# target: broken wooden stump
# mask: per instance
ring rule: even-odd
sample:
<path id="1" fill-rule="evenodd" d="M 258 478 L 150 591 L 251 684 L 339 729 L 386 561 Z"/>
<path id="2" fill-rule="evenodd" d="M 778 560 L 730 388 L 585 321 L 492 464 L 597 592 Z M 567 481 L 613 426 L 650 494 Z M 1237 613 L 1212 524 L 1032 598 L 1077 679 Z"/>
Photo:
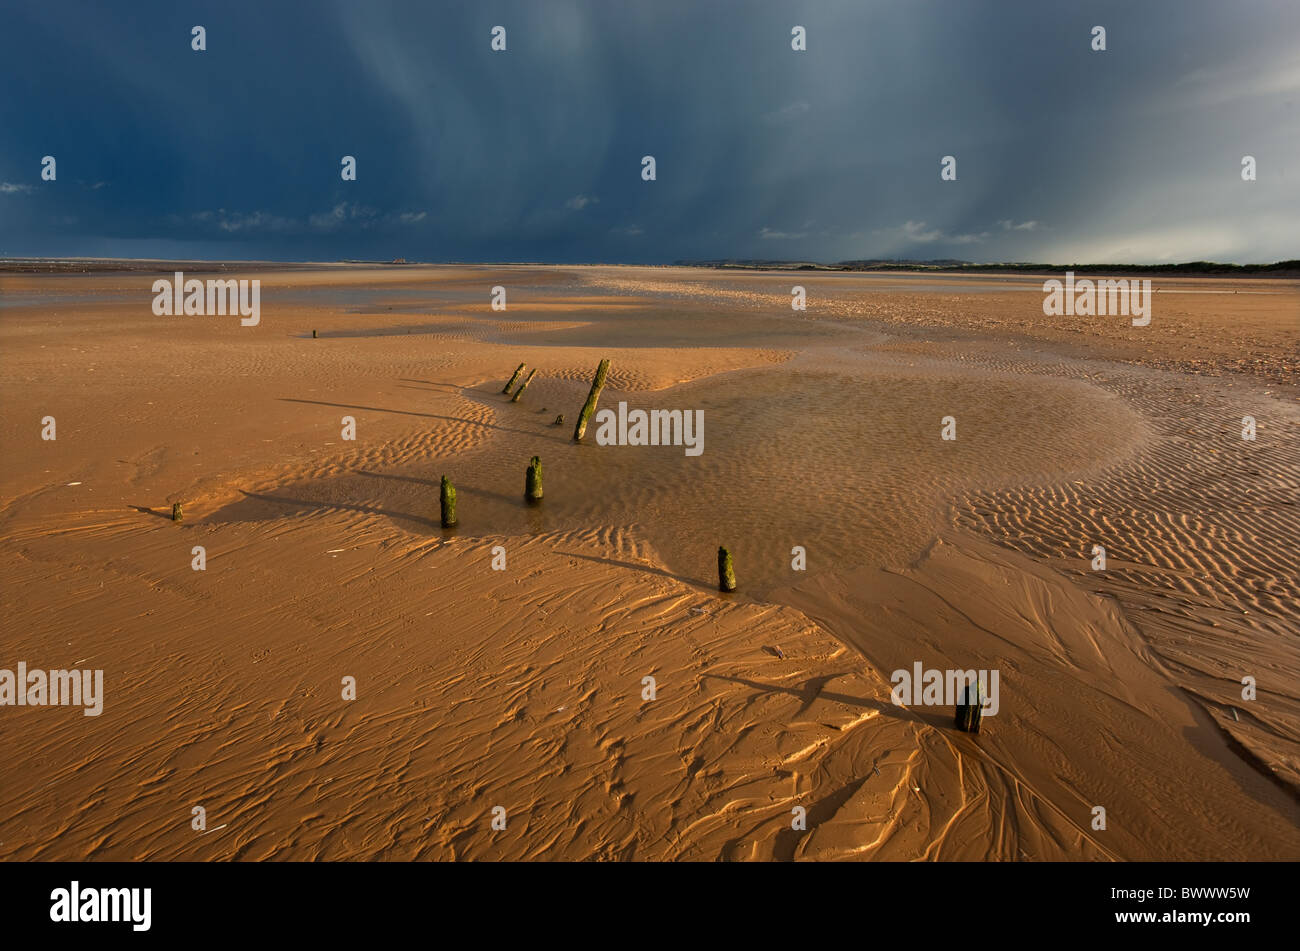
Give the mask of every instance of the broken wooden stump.
<path id="1" fill-rule="evenodd" d="M 533 378 L 538 371 L 536 368 L 529 372 L 528 376 L 512 396 L 511 402 L 518 402 L 522 394 Z"/>
<path id="2" fill-rule="evenodd" d="M 983 695 L 978 682 L 967 684 L 961 688 L 956 706 L 955 719 L 956 728 L 964 732 L 975 733 L 979 732 L 983 708 Z"/>
<path id="3" fill-rule="evenodd" d="M 737 588 L 732 556 L 728 549 L 724 547 L 718 547 L 718 562 L 719 590 L 723 592 L 734 592 Z"/>
<path id="4" fill-rule="evenodd" d="M 525 496 L 526 500 L 533 503 L 541 501 L 543 497 L 542 470 L 542 465 L 538 456 L 533 456 L 531 460 L 526 473 Z"/>
<path id="5" fill-rule="evenodd" d="M 599 364 L 586 400 L 575 428 L 573 439 L 578 442 L 583 438 L 590 416 L 594 413 L 600 393 L 606 381 L 611 361 L 607 359 L 602 359 Z"/>
<path id="6" fill-rule="evenodd" d="M 456 501 L 456 490 L 448 478 L 444 475 L 441 479 L 440 492 L 440 504 L 441 524 L 443 528 L 451 528 L 457 526 Z"/>
<path id="7" fill-rule="evenodd" d="M 520 363 L 512 376 L 506 384 L 502 391 L 503 394 L 508 394 L 515 383 L 522 374 L 525 368 L 525 363 Z"/>
<path id="8" fill-rule="evenodd" d="M 171 520 L 178 523 L 183 521 L 183 512 L 181 503 L 177 502 L 172 504 L 172 509 Z"/>

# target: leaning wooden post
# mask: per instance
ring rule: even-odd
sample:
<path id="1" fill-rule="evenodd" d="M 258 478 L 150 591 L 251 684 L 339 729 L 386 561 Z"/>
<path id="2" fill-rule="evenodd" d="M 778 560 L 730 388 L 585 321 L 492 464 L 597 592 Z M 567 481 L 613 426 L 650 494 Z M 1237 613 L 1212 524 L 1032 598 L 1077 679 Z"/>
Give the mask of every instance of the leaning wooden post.
<path id="1" fill-rule="evenodd" d="M 528 376 L 518 388 L 512 397 L 511 402 L 518 402 L 522 394 L 533 378 L 538 371 L 536 368 L 529 372 Z"/>
<path id="2" fill-rule="evenodd" d="M 542 465 L 539 457 L 533 456 L 530 461 L 526 474 L 525 497 L 528 502 L 540 502 L 543 498 Z"/>
<path id="3" fill-rule="evenodd" d="M 175 522 L 183 522 L 183 512 L 181 503 L 177 502 L 172 504 L 172 512 L 171 519 Z"/>
<path id="4" fill-rule="evenodd" d="M 445 475 L 441 477 L 440 496 L 441 524 L 443 528 L 451 528 L 457 526 L 456 503 L 456 489 Z"/>
<path id="5" fill-rule="evenodd" d="M 564 421 L 564 414 L 559 414 L 556 419 L 553 425 L 563 425 Z"/>
<path id="6" fill-rule="evenodd" d="M 983 696 L 978 682 L 964 685 L 959 695 L 955 715 L 955 723 L 958 729 L 965 732 L 978 733 L 982 717 L 983 703 Z"/>
<path id="7" fill-rule="evenodd" d="M 723 592 L 734 592 L 737 588 L 732 556 L 728 549 L 724 547 L 719 547 L 718 556 L 719 590 Z"/>
<path id="8" fill-rule="evenodd" d="M 515 383 L 522 374 L 525 368 L 525 363 L 521 363 L 517 368 L 512 376 L 503 389 L 501 393 L 508 394 Z"/>
<path id="9" fill-rule="evenodd" d="M 599 364 L 586 401 L 582 409 L 574 431 L 573 441 L 581 441 L 585 433 L 589 418 L 595 410 L 599 396 L 605 384 L 611 362 L 607 359 L 602 359 Z"/>

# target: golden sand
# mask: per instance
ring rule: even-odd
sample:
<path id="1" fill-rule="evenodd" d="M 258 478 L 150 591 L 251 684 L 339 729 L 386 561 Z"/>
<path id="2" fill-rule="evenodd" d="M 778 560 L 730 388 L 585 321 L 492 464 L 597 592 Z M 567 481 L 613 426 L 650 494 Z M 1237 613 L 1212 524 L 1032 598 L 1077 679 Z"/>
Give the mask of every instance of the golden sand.
<path id="1" fill-rule="evenodd" d="M 228 275 L 263 280 L 258 327 L 227 317 L 154 317 L 150 274 L 0 275 L 0 570 L 5 581 L 1 664 L 105 670 L 103 715 L 56 707 L 0 707 L 0 859 L 522 858 L 545 859 L 1300 859 L 1300 365 L 1295 281 L 1157 279 L 1150 327 L 1114 317 L 1043 317 L 1041 280 L 615 268 L 349 267 L 256 271 Z M 596 362 L 613 361 L 600 407 L 703 409 L 705 452 L 570 440 Z M 1000 670 L 1000 709 L 977 736 L 954 732 L 951 709 L 891 703 L 890 673 L 919 661 L 927 667 Z M 459 490 L 459 528 L 438 528 L 438 485 L 447 474 Z M 545 462 L 545 503 L 524 505 L 524 469 L 533 454 Z M 734 552 L 740 593 L 716 593 L 717 546 Z M 521 360 L 540 372 L 516 405 L 499 391 Z M 808 288 L 808 311 L 790 311 L 791 285 Z M 491 286 L 508 288 L 508 311 L 489 308 Z M 1107 571 L 1090 570 L 1092 545 L 1107 547 Z M 57 418 L 57 440 L 40 439 L 42 417 Z M 952 415 L 959 439 L 940 440 L 941 418 Z M 807 571 L 791 570 L 792 547 L 807 549 Z M 1243 415 L 1258 420 L 1257 440 L 1241 439 Z M 207 570 L 191 570 L 193 546 L 206 548 Z M 1257 679 L 1258 699 L 1241 699 L 1244 676 Z M 342 677 L 356 677 L 357 699 L 342 699 Z M 208 830 L 191 828 L 193 807 L 206 809 Z M 357 440 L 342 439 L 343 416 L 356 419 Z"/>

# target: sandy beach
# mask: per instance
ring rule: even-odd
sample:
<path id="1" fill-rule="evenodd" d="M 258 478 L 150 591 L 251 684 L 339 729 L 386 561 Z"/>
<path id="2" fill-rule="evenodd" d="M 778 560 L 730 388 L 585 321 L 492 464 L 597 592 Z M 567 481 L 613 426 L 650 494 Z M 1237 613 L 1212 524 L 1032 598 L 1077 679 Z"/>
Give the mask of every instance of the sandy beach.
<path id="1" fill-rule="evenodd" d="M 1156 277 L 1149 327 L 1120 316 L 1044 316 L 1042 277 L 754 271 L 588 266 L 233 266 L 225 276 L 261 280 L 260 323 L 242 327 L 237 316 L 156 316 L 151 285 L 171 269 L 0 275 L 0 568 L 4 581 L 0 668 L 102 669 L 103 713 L 53 706 L 6 707 L 0 715 L 0 859 L 1195 860 L 1300 860 L 1300 281 Z M 612 362 L 599 407 L 703 411 L 703 450 L 572 441 L 572 429 L 598 362 Z M 893 703 L 891 673 L 915 665 L 1000 672 L 1000 708 L 975 735 L 954 730 L 952 706 Z M 459 491 L 459 527 L 439 527 L 439 481 L 445 474 Z M 545 502 L 525 504 L 524 472 L 532 455 L 545 463 Z M 716 550 L 733 552 L 739 591 L 717 592 Z M 539 371 L 517 403 L 501 391 L 520 362 Z M 791 311 L 791 286 L 807 288 L 807 311 Z M 507 289 L 506 310 L 491 309 L 492 287 Z M 1093 545 L 1105 546 L 1106 570 L 1093 570 Z"/>

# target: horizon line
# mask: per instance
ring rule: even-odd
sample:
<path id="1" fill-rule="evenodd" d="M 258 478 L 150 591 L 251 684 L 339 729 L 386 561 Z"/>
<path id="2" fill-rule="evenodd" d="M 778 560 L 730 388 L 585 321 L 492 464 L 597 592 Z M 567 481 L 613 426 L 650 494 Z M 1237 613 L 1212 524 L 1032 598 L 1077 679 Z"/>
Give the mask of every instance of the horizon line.
<path id="1" fill-rule="evenodd" d="M 357 259 L 353 258 L 285 260 L 254 258 L 179 258 L 88 256 L 0 256 L 0 270 L 11 264 L 110 263 L 149 265 L 180 264 L 220 265 L 267 265 L 279 267 L 349 265 L 396 267 L 462 266 L 471 267 L 640 267 L 653 268 L 686 267 L 745 270 L 821 270 L 837 272 L 920 269 L 950 271 L 973 271 L 981 269 L 1027 270 L 1042 269 L 1054 271 L 1080 269 L 1151 270 L 1186 270 L 1210 268 L 1227 271 L 1268 270 L 1300 270 L 1300 259 L 1285 259 L 1268 263 L 1256 262 L 1241 264 L 1202 260 L 1160 263 L 1075 262 L 1068 264 L 1027 261 L 974 262 L 955 259 L 861 258 L 829 262 L 800 259 L 710 258 L 686 259 L 655 263 L 624 261 L 464 260 Z"/>

